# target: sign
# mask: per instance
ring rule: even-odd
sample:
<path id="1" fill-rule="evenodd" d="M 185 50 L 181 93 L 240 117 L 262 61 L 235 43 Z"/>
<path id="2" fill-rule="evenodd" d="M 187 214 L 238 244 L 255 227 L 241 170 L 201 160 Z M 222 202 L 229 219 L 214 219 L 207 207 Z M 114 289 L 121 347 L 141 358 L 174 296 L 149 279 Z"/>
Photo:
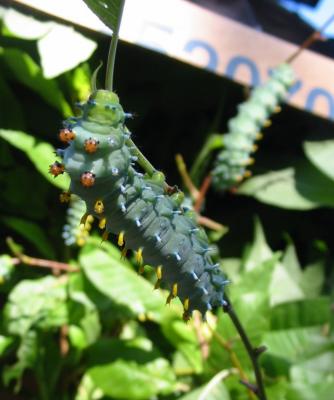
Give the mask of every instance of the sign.
<path id="1" fill-rule="evenodd" d="M 219 75 L 226 76 L 241 83 L 254 86 L 262 83 L 266 80 L 271 69 L 288 58 L 296 50 L 297 46 L 262 32 L 260 32 L 183 0 L 126 0 L 120 35 L 121 39 L 162 53 L 177 59 L 208 70 Z M 291 105 L 304 109 L 324 117 L 334 120 L 334 60 L 306 49 L 293 63 L 298 78 L 290 93 L 288 101 Z M 76 24 L 111 35 L 111 31 L 91 12 L 82 0 L 14 0 Z"/>

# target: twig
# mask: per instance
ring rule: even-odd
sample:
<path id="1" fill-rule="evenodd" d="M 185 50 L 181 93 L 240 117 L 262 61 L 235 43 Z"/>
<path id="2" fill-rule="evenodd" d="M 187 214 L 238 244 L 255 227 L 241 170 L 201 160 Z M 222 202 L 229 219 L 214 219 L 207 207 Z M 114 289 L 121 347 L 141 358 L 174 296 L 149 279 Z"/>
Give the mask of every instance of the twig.
<path id="1" fill-rule="evenodd" d="M 258 357 L 259 353 L 252 346 L 246 332 L 243 327 L 230 302 L 226 295 L 225 297 L 226 305 L 222 307 L 224 311 L 228 314 L 236 329 L 239 334 L 242 341 L 248 354 L 253 366 L 254 371 L 257 385 L 255 386 L 247 384 L 247 387 L 253 391 L 257 396 L 261 400 L 266 400 L 266 396 L 262 376 L 258 362 Z M 245 382 L 242 383 L 245 384 Z"/>
<path id="2" fill-rule="evenodd" d="M 28 265 L 33 266 L 44 268 L 47 268 L 55 270 L 71 272 L 76 272 L 80 270 L 68 264 L 56 261 L 31 257 L 24 254 L 19 251 L 11 238 L 7 238 L 6 241 L 8 246 L 12 252 L 16 257 L 12 258 L 13 265 L 17 265 L 21 263 Z"/>
<path id="3" fill-rule="evenodd" d="M 223 231 L 227 230 L 227 228 L 223 225 L 207 217 L 201 215 L 197 215 L 197 222 L 201 225 L 206 227 L 212 230 L 220 232 Z"/>
<path id="4" fill-rule="evenodd" d="M 175 157 L 177 167 L 182 179 L 184 184 L 188 190 L 191 196 L 194 201 L 197 201 L 199 195 L 199 191 L 198 190 L 193 183 L 188 172 L 186 165 L 183 158 L 181 154 L 177 154 Z"/>
<path id="5" fill-rule="evenodd" d="M 291 56 L 287 58 L 286 63 L 292 63 L 303 51 L 311 46 L 315 41 L 319 40 L 324 39 L 322 35 L 322 34 L 326 29 L 334 20 L 334 13 L 330 18 L 326 20 L 326 21 L 319 30 L 314 31 L 300 46 Z"/>
<path id="6" fill-rule="evenodd" d="M 232 364 L 239 374 L 242 382 L 248 382 L 248 378 L 242 367 L 242 366 L 236 354 L 232 349 L 232 347 L 230 343 L 226 340 L 208 324 L 210 330 L 215 338 L 229 354 L 230 359 Z M 250 399 L 252 400 L 256 397 L 255 396 L 254 392 L 252 390 L 248 392 L 248 394 Z"/>
<path id="7" fill-rule="evenodd" d="M 195 331 L 199 344 L 202 357 L 203 360 L 206 360 L 209 354 L 209 345 L 204 336 L 201 330 L 201 316 L 199 312 L 194 312 L 193 315 L 193 324 Z"/>
<path id="8" fill-rule="evenodd" d="M 204 180 L 200 188 L 199 194 L 195 202 L 194 206 L 194 210 L 197 212 L 199 212 L 205 199 L 207 192 L 211 184 L 212 178 L 211 174 L 210 176 L 209 174 Z"/>
<path id="9" fill-rule="evenodd" d="M 73 272 L 77 272 L 80 270 L 68 264 L 56 261 L 32 257 L 22 254 L 16 258 L 12 259 L 13 263 L 17 265 L 17 264 L 22 263 L 30 266 L 34 266 L 43 268 L 54 269 L 62 271 Z"/>
<path id="10" fill-rule="evenodd" d="M 62 325 L 60 329 L 60 340 L 59 338 L 60 353 L 62 357 L 66 357 L 69 351 L 69 347 L 68 333 L 69 329 L 68 325 Z"/>

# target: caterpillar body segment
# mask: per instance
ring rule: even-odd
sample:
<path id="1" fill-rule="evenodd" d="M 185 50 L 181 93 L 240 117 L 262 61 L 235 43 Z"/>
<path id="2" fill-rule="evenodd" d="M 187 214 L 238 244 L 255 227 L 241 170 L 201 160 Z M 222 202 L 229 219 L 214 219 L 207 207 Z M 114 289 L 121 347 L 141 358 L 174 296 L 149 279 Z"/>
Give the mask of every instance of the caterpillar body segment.
<path id="1" fill-rule="evenodd" d="M 271 125 L 271 123 L 269 119 L 270 115 L 280 110 L 278 106 L 285 98 L 295 79 L 293 70 L 289 64 L 284 63 L 272 70 L 271 76 L 265 84 L 254 89 L 252 91 L 249 99 L 238 106 L 238 114 L 228 122 L 228 133 L 223 135 L 224 149 L 218 153 L 212 174 L 212 180 L 214 187 L 218 190 L 223 191 L 231 188 L 237 184 L 244 178 L 250 175 L 250 171 L 246 167 L 252 164 L 254 160 L 249 156 L 258 148 L 254 143 L 262 137 L 261 130 Z"/>
<path id="2" fill-rule="evenodd" d="M 210 248 L 205 232 L 198 226 L 191 213 L 180 206 L 181 192 L 167 193 L 162 173 L 158 172 L 149 177 L 136 171 L 132 149 L 126 144 L 130 133 L 124 125 L 126 116 L 115 93 L 104 90 L 97 90 L 83 106 L 83 116 L 65 122 L 66 129 L 70 129 L 73 134 L 68 146 L 63 152 L 63 163 L 65 170 L 71 177 L 70 192 L 75 194 L 85 201 L 88 215 L 92 215 L 100 221 L 99 225 L 104 229 L 103 239 L 107 239 L 109 232 L 118 235 L 118 245 L 123 246 L 123 254 L 128 249 L 136 250 L 136 258 L 142 271 L 144 262 L 156 268 L 157 280 L 156 288 L 164 281 L 170 289 L 169 303 L 177 295 L 184 305 L 184 318 L 188 319 L 195 308 L 203 314 L 207 311 L 224 304 L 223 294 L 226 281 L 218 265 L 214 265 L 210 257 Z"/>
<path id="3" fill-rule="evenodd" d="M 63 228 L 62 236 L 66 245 L 69 246 L 75 245 L 79 246 L 83 246 L 86 242 L 90 232 L 93 219 L 91 215 L 86 214 L 86 207 L 85 202 L 76 196 L 72 195 L 69 206 L 67 210 L 66 217 L 66 223 Z M 85 214 L 85 219 L 81 224 L 82 216 Z"/>

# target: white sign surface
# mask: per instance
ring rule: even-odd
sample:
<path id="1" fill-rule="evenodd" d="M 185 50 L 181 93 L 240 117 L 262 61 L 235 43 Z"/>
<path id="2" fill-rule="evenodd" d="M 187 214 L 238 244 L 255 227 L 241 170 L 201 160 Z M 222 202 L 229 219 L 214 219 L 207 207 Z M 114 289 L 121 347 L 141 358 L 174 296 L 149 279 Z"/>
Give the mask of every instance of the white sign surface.
<path id="1" fill-rule="evenodd" d="M 282 62 L 296 50 L 296 46 L 267 34 L 260 32 L 182 0 L 126 0 L 120 35 L 123 40 L 156 50 L 170 56 L 220 75 L 227 76 L 243 84 L 256 85 L 266 80 L 270 69 Z M 334 60 L 307 50 L 293 63 L 298 79 L 290 93 L 288 103 L 334 120 Z M 88 8 L 82 0 L 14 0 L 73 23 L 108 34 L 112 34 Z"/>

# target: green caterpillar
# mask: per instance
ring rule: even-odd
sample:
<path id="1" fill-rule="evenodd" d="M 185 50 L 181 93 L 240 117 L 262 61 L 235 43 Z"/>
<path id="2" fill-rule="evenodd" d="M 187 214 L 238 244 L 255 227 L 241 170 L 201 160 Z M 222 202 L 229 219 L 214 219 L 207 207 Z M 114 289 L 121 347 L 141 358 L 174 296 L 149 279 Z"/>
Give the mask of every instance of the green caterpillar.
<path id="1" fill-rule="evenodd" d="M 295 79 L 293 70 L 290 64 L 284 63 L 275 68 L 272 72 L 269 80 L 262 86 L 257 87 L 252 91 L 249 99 L 245 102 L 239 105 L 237 115 L 228 122 L 228 134 L 223 135 L 224 148 L 217 156 L 212 174 L 212 181 L 215 188 L 222 191 L 230 188 L 236 185 L 244 178 L 251 174 L 246 168 L 255 161 L 249 156 L 258 148 L 254 142 L 262 137 L 260 130 L 264 127 L 268 126 L 268 118 L 277 109 L 279 104 L 284 100 Z"/>
<path id="2" fill-rule="evenodd" d="M 60 133 L 60 139 L 70 145 L 64 150 L 58 150 L 58 155 L 62 157 L 63 163 L 57 162 L 50 166 L 50 172 L 56 176 L 66 171 L 71 177 L 70 193 L 74 193 L 86 202 L 87 214 L 98 218 L 100 228 L 105 229 L 103 238 L 107 239 L 109 233 L 118 234 L 118 244 L 126 249 L 136 250 L 136 258 L 142 269 L 143 260 L 155 268 L 157 277 L 156 288 L 164 281 L 170 290 L 167 302 L 178 296 L 183 303 L 185 320 L 189 319 L 193 310 L 197 309 L 204 315 L 207 310 L 226 304 L 224 297 L 224 287 L 227 283 L 218 265 L 213 263 L 210 257 L 210 249 L 207 237 L 203 229 L 198 227 L 194 213 L 181 207 L 184 195 L 180 192 L 172 193 L 168 190 L 162 173 L 156 172 L 152 176 L 144 175 L 136 171 L 135 167 L 137 159 L 129 142 L 130 134 L 124 124 L 127 116 L 119 102 L 118 96 L 113 92 L 105 90 L 96 90 L 82 107 L 82 116 L 65 121 L 65 128 Z"/>

